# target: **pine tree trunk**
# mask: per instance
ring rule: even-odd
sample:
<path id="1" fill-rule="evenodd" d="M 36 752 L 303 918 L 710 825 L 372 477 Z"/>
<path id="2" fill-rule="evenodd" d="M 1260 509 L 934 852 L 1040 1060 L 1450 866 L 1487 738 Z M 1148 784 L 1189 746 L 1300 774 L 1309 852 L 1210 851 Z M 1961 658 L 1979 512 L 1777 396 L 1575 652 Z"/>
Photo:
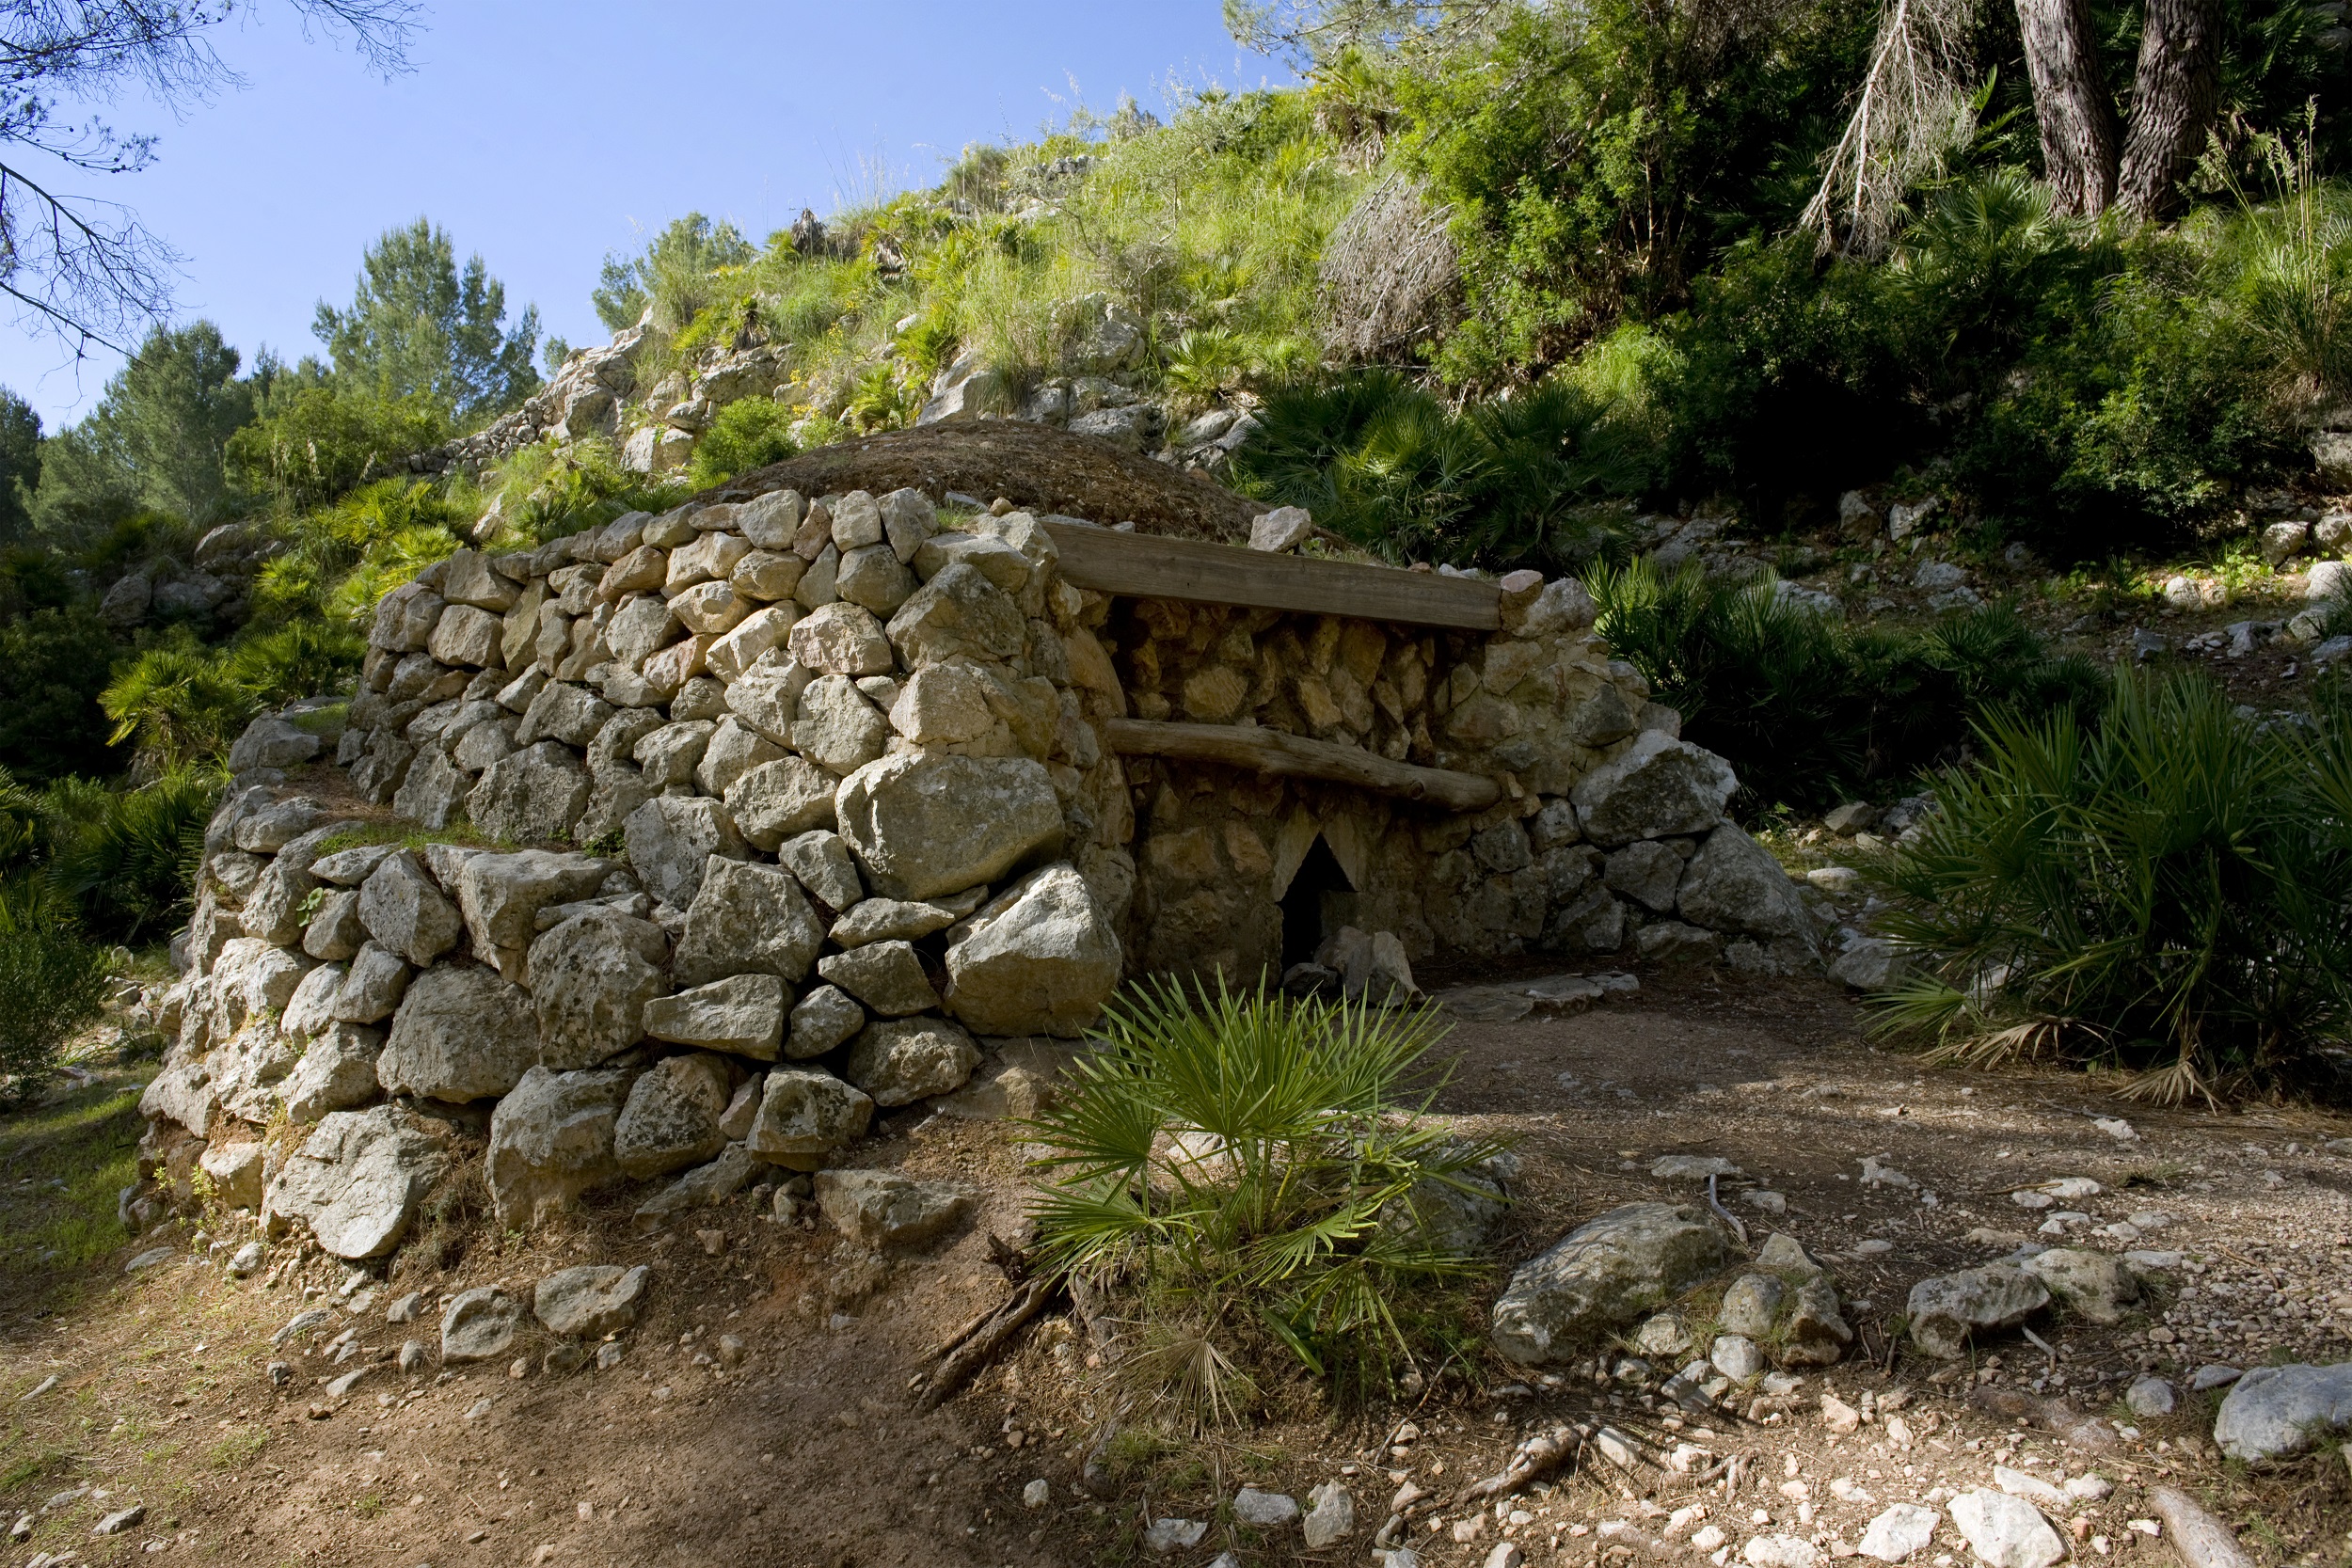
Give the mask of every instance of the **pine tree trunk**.
<path id="1" fill-rule="evenodd" d="M 2142 220 L 2157 217 L 2171 206 L 2179 183 L 2203 149 L 2216 104 L 2217 9 L 2215 0 L 2147 0 L 2130 123 L 2121 166 L 2117 200 L 2127 214 Z"/>
<path id="2" fill-rule="evenodd" d="M 2053 208 L 2062 215 L 2094 216 L 2104 212 L 2115 194 L 2118 131 L 2113 111 L 2102 85 L 2088 0 L 2016 0 Z"/>

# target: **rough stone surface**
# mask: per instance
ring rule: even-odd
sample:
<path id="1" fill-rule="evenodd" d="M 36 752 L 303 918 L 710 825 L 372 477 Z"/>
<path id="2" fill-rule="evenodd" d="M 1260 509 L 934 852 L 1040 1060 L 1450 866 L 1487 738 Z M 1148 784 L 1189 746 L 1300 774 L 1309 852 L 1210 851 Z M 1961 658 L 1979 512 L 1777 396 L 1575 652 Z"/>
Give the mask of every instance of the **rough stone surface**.
<path id="1" fill-rule="evenodd" d="M 379 944 L 415 965 L 429 965 L 456 942 L 464 925 L 458 909 L 439 891 L 413 851 L 402 850 L 386 859 L 361 887 L 358 912 L 361 925 Z"/>
<path id="2" fill-rule="evenodd" d="M 441 1140 L 414 1114 L 389 1104 L 363 1111 L 336 1112 L 327 1116 L 268 1185 L 264 1202 L 264 1220 L 291 1219 L 306 1224 L 321 1246 L 332 1255 L 352 1259 L 379 1257 L 390 1252 L 404 1236 L 424 1196 L 444 1171 L 447 1156 Z"/>
<path id="3" fill-rule="evenodd" d="M 745 860 L 749 850 L 722 802 L 705 798 L 662 797 L 648 801 L 628 816 L 625 832 L 628 858 L 647 893 L 659 901 L 682 909 L 691 906 L 701 885 L 707 863 L 713 855 L 732 860 Z"/>
<path id="4" fill-rule="evenodd" d="M 875 1104 L 868 1096 L 837 1077 L 820 1070 L 786 1068 L 769 1072 L 763 1098 L 747 1147 L 754 1153 L 782 1160 L 822 1155 L 863 1135 Z"/>
<path id="5" fill-rule="evenodd" d="M 491 1360 L 505 1356 L 511 1350 L 525 1309 L 520 1302 L 495 1287 L 477 1287 L 457 1293 L 445 1308 L 440 1326 L 440 1354 L 443 1364 L 461 1364 Z"/>
<path id="6" fill-rule="evenodd" d="M 2024 1260 L 2023 1269 L 2042 1281 L 2049 1292 L 2077 1315 L 2092 1323 L 2108 1325 L 2120 1323 L 2140 1295 L 2139 1282 L 2122 1259 L 2110 1254 L 2070 1248 L 2054 1248 Z"/>
<path id="7" fill-rule="evenodd" d="M 856 603 L 837 601 L 816 608 L 793 626 L 786 640 L 794 660 L 805 668 L 828 675 L 853 677 L 890 673 L 894 661 L 890 642 L 872 610 Z"/>
<path id="8" fill-rule="evenodd" d="M 391 1017 L 404 998 L 413 971 L 399 954 L 372 941 L 363 944 L 354 958 L 330 1010 L 335 1021 L 369 1024 Z"/>
<path id="9" fill-rule="evenodd" d="M 1695 1208 L 1642 1202 L 1624 1206 L 1587 1223 L 1518 1269 L 1494 1307 L 1492 1340 L 1506 1358 L 1528 1366 L 1571 1357 L 1593 1338 L 1658 1307 L 1724 1263 L 1726 1254 L 1723 1237 Z"/>
<path id="10" fill-rule="evenodd" d="M 1954 1498 L 1949 1505 L 1952 1523 L 1985 1568 L 2051 1568 L 2069 1555 L 2058 1535 L 2032 1502 L 1981 1487 Z"/>
<path id="11" fill-rule="evenodd" d="M 953 561 L 942 568 L 892 615 L 885 632 L 910 669 L 919 669 L 961 656 L 985 660 L 1008 660 L 1020 656 L 1025 640 L 1025 624 L 1017 604 L 973 564 Z"/>
<path id="12" fill-rule="evenodd" d="M 2213 1436 L 2227 1456 L 2249 1461 L 2277 1458 L 2305 1451 L 2331 1433 L 2352 1428 L 2352 1362 L 2321 1367 L 2305 1364 L 2256 1368 L 2243 1373 L 2225 1397 L 2217 1417 Z"/>
<path id="13" fill-rule="evenodd" d="M 1078 1036 L 1091 1024 L 1122 978 L 1122 949 L 1116 932 L 1081 876 L 1066 863 L 1039 870 L 992 900 L 951 936 L 947 953 L 946 1009 L 980 1034 Z"/>
<path id="14" fill-rule="evenodd" d="M 645 1003 L 668 990 L 662 964 L 667 956 L 668 941 L 658 926 L 613 910 L 592 908 L 540 935 L 529 950 L 532 1009 L 537 1021 L 539 1062 L 555 1069 L 589 1067 L 637 1042 L 643 1036 Z"/>
<path id="15" fill-rule="evenodd" d="M 824 931 L 794 876 L 780 867 L 714 857 L 707 863 L 700 886 L 691 902 L 673 964 L 676 984 L 691 988 L 739 974 L 766 974 L 797 984 L 805 974 L 823 940 Z"/>
<path id="16" fill-rule="evenodd" d="M 834 819 L 834 800 L 839 778 L 802 757 L 790 756 L 750 768 L 725 790 L 724 803 L 746 841 L 759 849 L 775 852 L 787 838 L 830 827 Z"/>
<path id="17" fill-rule="evenodd" d="M 743 974 L 712 982 L 670 996 L 654 998 L 646 1004 L 644 1017 L 646 1032 L 654 1038 L 771 1061 L 776 1060 L 781 1047 L 789 992 L 781 979 L 771 974 Z"/>
<path id="18" fill-rule="evenodd" d="M 1963 1355 L 1971 1334 L 2012 1327 L 2047 1306 L 2051 1296 L 2042 1280 L 2010 1263 L 2001 1262 L 1920 1280 L 1912 1288 L 1907 1304 L 1912 1337 L 1922 1352 L 1945 1360 Z"/>
<path id="19" fill-rule="evenodd" d="M 1899 1563 L 1928 1547 L 1942 1518 L 1939 1511 L 1906 1502 L 1893 1504 L 1870 1521 L 1858 1546 L 1858 1554 L 1885 1563 Z"/>
<path id="20" fill-rule="evenodd" d="M 792 1009 L 788 1033 L 784 1047 L 784 1056 L 792 1059 L 808 1059 L 825 1054 L 856 1036 L 866 1026 L 866 1015 L 857 1001 L 839 988 L 829 984 L 813 988 Z"/>
<path id="21" fill-rule="evenodd" d="M 895 1018 L 937 1008 L 941 1003 L 912 943 L 904 942 L 880 942 L 849 951 L 827 955 L 818 961 L 818 973 L 878 1014 Z"/>
<path id="22" fill-rule="evenodd" d="M 980 1061 L 980 1052 L 969 1034 L 956 1023 L 934 1017 L 880 1021 L 868 1026 L 855 1040 L 845 1069 L 846 1076 L 879 1105 L 889 1108 L 950 1092 L 963 1085 Z"/>
<path id="23" fill-rule="evenodd" d="M 539 1281 L 532 1294 L 533 1316 L 551 1333 L 568 1338 L 598 1338 L 631 1327 L 650 1289 L 650 1270 L 644 1266 L 591 1265 L 563 1269 Z"/>
<path id="24" fill-rule="evenodd" d="M 1735 824 L 1726 823 L 1713 830 L 1682 874 L 1677 904 L 1686 921 L 1710 929 L 1741 932 L 1764 938 L 1809 938 L 1811 919 L 1788 876 L 1771 853 Z"/>
<path id="25" fill-rule="evenodd" d="M 628 1074 L 615 1070 L 559 1072 L 534 1066 L 499 1104 L 492 1117 L 485 1173 L 501 1227 L 530 1227 L 575 1204 L 580 1195 L 618 1176 L 619 1168 L 613 1153 L 614 1128 L 628 1084 Z"/>
<path id="26" fill-rule="evenodd" d="M 384 1089 L 456 1103 L 501 1095 L 512 1089 L 540 1057 L 540 1039 L 529 995 L 486 968 L 445 963 L 422 972 L 408 985 L 374 1068 Z"/>
<path id="27" fill-rule="evenodd" d="M 847 775 L 882 755 L 892 735 L 888 721 L 860 690 L 855 680 L 844 675 L 825 675 L 813 682 L 802 695 L 798 718 L 791 729 L 791 747 L 836 776 Z"/>
<path id="28" fill-rule="evenodd" d="M 726 1066 L 716 1056 L 698 1053 L 663 1059 L 636 1079 L 613 1130 L 613 1155 L 623 1173 L 636 1180 L 658 1176 L 707 1161 L 721 1151 L 729 1141 L 718 1124 L 727 1106 L 729 1085 Z"/>
<path id="29" fill-rule="evenodd" d="M 329 1113 L 362 1105 L 382 1092 L 375 1066 L 384 1043 L 378 1031 L 353 1024 L 332 1024 L 311 1040 L 300 1063 L 279 1086 L 291 1120 L 299 1123 L 317 1122 Z"/>
<path id="30" fill-rule="evenodd" d="M 548 739 L 507 755 L 487 768 L 468 799 L 468 815 L 477 829 L 493 837 L 515 842 L 538 842 L 564 839 L 586 811 L 593 782 L 583 764 L 568 747 Z"/>
<path id="31" fill-rule="evenodd" d="M 1061 811 L 1044 767 L 1028 758 L 979 758 L 909 753 L 881 758 L 845 779 L 836 797 L 841 836 L 863 867 L 874 891 L 885 896 L 921 900 L 951 894 L 993 880 L 1020 862 L 1059 842 L 1063 830 Z"/>
<path id="32" fill-rule="evenodd" d="M 846 911 L 866 895 L 864 883 L 847 846 L 838 833 L 827 831 L 811 831 L 786 841 L 775 847 L 779 864 L 791 872 L 808 893 L 835 911 Z"/>
<path id="33" fill-rule="evenodd" d="M 951 1183 L 916 1180 L 893 1172 L 874 1170 L 825 1170 L 815 1177 L 815 1196 L 827 1220 L 847 1237 L 868 1248 L 914 1246 L 931 1242 L 963 1219 L 974 1207 L 974 1195 Z"/>
<path id="34" fill-rule="evenodd" d="M 1576 784 L 1570 796 L 1584 833 L 1597 844 L 1614 846 L 1637 840 L 1710 832 L 1723 820 L 1724 804 L 1737 788 L 1736 775 L 1722 758 L 1655 730 L 1642 733 L 1623 754 L 1593 770 Z"/>

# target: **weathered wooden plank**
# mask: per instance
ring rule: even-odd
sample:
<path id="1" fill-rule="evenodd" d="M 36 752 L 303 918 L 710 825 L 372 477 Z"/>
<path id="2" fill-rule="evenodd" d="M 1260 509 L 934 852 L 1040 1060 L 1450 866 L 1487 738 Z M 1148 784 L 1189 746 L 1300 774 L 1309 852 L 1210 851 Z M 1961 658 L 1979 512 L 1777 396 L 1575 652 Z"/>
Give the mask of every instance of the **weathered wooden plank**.
<path id="1" fill-rule="evenodd" d="M 1500 592 L 1492 582 L 1251 550 L 1215 544 L 1069 524 L 1044 524 L 1060 551 L 1059 575 L 1073 585 L 1110 594 L 1168 598 L 1478 630 L 1500 628 Z"/>
<path id="2" fill-rule="evenodd" d="M 1298 736 L 1263 727 L 1112 719 L 1104 721 L 1107 740 L 1114 752 L 1222 764 L 1273 775 L 1335 782 L 1462 811 L 1479 811 L 1500 800 L 1502 789 L 1496 781 L 1474 774 L 1394 762 L 1357 747 Z"/>

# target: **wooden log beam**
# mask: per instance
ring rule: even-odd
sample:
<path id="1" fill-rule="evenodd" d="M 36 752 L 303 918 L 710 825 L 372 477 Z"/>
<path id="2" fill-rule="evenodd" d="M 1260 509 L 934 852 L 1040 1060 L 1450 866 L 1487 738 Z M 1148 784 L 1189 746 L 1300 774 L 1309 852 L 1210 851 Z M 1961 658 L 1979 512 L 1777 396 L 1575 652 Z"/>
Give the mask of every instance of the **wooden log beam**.
<path id="1" fill-rule="evenodd" d="M 1110 719 L 1104 723 L 1108 742 L 1117 753 L 1215 763 L 1272 775 L 1338 783 L 1461 811 L 1479 811 L 1499 801 L 1502 793 L 1501 784 L 1483 776 L 1391 761 L 1361 749 L 1261 727 Z"/>
<path id="2" fill-rule="evenodd" d="M 1043 526 L 1059 549 L 1059 576 L 1077 587 L 1115 595 L 1164 598 L 1354 617 L 1387 622 L 1488 631 L 1500 629 L 1500 590 L 1491 582 L 1364 564 L 1304 558 L 1189 540 L 1049 522 Z"/>

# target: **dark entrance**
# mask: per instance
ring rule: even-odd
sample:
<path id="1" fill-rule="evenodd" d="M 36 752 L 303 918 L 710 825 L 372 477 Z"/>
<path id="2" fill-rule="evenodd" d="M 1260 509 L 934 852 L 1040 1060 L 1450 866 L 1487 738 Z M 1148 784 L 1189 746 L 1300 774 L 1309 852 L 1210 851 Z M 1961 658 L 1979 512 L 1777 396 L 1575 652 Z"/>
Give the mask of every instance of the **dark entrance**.
<path id="1" fill-rule="evenodd" d="M 1323 837 L 1318 833 L 1294 877 L 1281 901 L 1283 919 L 1282 967 L 1311 961 L 1326 936 L 1355 921 L 1357 892 Z"/>

